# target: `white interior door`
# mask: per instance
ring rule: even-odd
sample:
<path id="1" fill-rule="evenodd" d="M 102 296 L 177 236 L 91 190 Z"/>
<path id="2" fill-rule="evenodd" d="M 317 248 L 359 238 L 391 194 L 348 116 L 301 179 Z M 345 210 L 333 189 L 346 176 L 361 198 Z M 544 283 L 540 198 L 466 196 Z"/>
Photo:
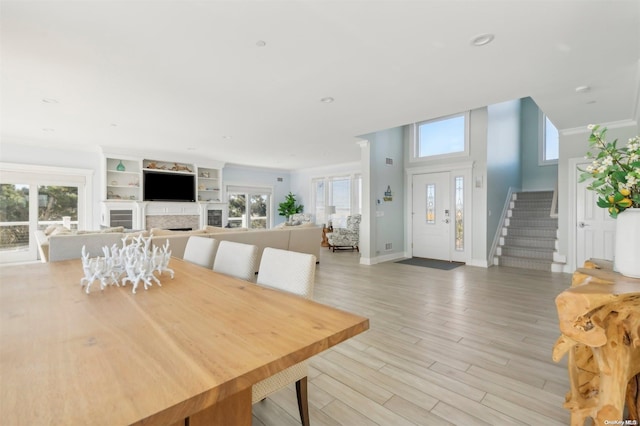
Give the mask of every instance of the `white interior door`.
<path id="1" fill-rule="evenodd" d="M 598 207 L 596 203 L 599 195 L 593 191 L 586 189 L 590 182 L 578 182 L 576 189 L 576 223 L 577 227 L 576 232 L 576 267 L 582 267 L 586 259 L 595 258 L 613 260 L 613 256 L 615 244 L 615 220 L 609 216 L 607 209 Z M 578 177 L 582 172 L 577 171 Z"/>
<path id="2" fill-rule="evenodd" d="M 450 261 L 452 244 L 451 233 L 453 216 L 450 204 L 451 197 L 450 192 L 450 172 L 441 172 L 439 173 L 418 174 L 413 176 L 412 195 L 412 256 Z"/>

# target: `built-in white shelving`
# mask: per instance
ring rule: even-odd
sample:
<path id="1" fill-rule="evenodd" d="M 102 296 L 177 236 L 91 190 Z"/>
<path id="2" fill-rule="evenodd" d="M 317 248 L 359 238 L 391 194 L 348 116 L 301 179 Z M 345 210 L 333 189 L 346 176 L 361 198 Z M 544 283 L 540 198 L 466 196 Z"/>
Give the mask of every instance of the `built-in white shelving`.
<path id="1" fill-rule="evenodd" d="M 197 171 L 198 187 L 198 201 L 215 202 L 221 202 L 221 186 L 222 184 L 220 175 L 221 173 L 220 169 L 198 167 Z"/>
<path id="2" fill-rule="evenodd" d="M 107 157 L 105 163 L 105 174 L 106 190 L 105 199 L 114 201 L 119 200 L 136 201 L 141 200 L 141 172 L 139 160 L 122 158 L 111 158 Z"/>
<path id="3" fill-rule="evenodd" d="M 135 154 L 123 155 L 119 152 L 103 151 L 104 164 L 103 177 L 104 187 L 101 220 L 102 226 L 116 226 L 123 225 L 127 228 L 136 229 L 144 229 L 147 215 L 179 215 L 184 214 L 199 215 L 201 227 L 209 225 L 222 226 L 226 221 L 226 203 L 224 203 L 222 172 L 223 163 L 211 161 L 206 166 L 188 162 L 179 162 L 149 159 Z M 144 201 L 144 180 L 146 171 L 194 175 L 198 202 L 174 202 Z"/>

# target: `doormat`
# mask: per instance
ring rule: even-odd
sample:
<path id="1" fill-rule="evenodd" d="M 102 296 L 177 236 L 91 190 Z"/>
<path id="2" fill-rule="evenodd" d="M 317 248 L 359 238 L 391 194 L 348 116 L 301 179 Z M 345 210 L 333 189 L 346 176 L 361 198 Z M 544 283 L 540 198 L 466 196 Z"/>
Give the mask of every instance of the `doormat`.
<path id="1" fill-rule="evenodd" d="M 466 264 L 462 262 L 453 262 L 431 259 L 415 257 L 395 262 L 395 263 L 406 264 L 431 268 L 443 270 L 451 270 L 455 268 Z"/>

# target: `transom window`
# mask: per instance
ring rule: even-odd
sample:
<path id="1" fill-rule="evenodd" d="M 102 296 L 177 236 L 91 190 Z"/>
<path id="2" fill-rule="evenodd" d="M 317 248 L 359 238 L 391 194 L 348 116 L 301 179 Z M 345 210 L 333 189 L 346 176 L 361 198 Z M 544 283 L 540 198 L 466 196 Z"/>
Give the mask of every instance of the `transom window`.
<path id="1" fill-rule="evenodd" d="M 432 157 L 460 155 L 468 155 L 468 113 L 464 113 L 443 118 L 416 123 L 415 130 L 414 159 L 424 159 Z"/>

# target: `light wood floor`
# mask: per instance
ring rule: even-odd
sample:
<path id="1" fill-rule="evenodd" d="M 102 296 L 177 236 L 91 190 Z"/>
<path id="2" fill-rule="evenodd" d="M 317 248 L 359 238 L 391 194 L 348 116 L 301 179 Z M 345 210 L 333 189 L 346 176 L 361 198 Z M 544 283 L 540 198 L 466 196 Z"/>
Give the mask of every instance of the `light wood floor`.
<path id="1" fill-rule="evenodd" d="M 368 317 L 370 321 L 370 330 L 313 358 L 309 378 L 309 399 L 311 425 L 512 425 L 516 424 L 565 425 L 569 424 L 569 412 L 561 407 L 568 387 L 566 359 L 556 365 L 551 359 L 552 346 L 559 335 L 554 297 L 570 285 L 571 275 L 502 267 L 482 268 L 464 266 L 448 271 L 391 263 L 368 266 L 358 265 L 358 253 L 342 252 L 332 253 L 323 249 L 317 271 L 314 300 Z M 253 426 L 300 425 L 294 388 L 292 386 L 253 406 Z"/>

